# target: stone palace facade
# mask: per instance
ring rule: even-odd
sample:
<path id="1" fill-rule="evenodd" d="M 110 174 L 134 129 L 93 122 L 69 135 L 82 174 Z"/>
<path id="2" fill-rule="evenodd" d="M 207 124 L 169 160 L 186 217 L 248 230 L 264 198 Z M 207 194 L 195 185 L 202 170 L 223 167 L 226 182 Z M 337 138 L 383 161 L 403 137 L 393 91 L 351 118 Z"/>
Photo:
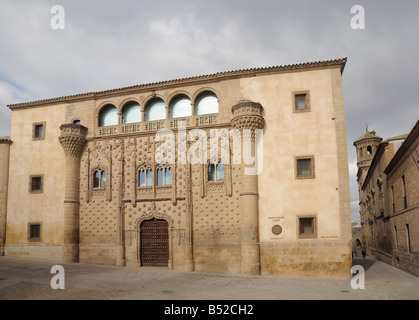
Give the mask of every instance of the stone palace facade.
<path id="1" fill-rule="evenodd" d="M 164 267 L 175 270 L 220 272 L 253 275 L 268 274 L 316 275 L 349 278 L 351 263 L 351 226 L 346 132 L 341 78 L 347 58 L 266 68 L 234 71 L 10 105 L 12 112 L 11 135 L 0 139 L 0 254 L 21 256 L 52 261 L 94 263 L 134 267 Z"/>

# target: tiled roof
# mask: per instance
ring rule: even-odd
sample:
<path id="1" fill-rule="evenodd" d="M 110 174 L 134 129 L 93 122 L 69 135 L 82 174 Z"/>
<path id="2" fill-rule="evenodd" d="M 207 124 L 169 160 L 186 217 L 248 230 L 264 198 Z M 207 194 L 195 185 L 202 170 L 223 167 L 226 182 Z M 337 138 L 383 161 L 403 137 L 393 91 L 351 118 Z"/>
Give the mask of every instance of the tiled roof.
<path id="1" fill-rule="evenodd" d="M 140 89 L 151 89 L 166 85 L 181 84 L 186 84 L 197 81 L 204 80 L 219 80 L 231 77 L 240 77 L 253 76 L 259 74 L 272 73 L 284 71 L 295 71 L 303 69 L 310 69 L 334 66 L 339 66 L 342 74 L 348 58 L 340 58 L 342 59 L 329 60 L 279 66 L 259 68 L 245 69 L 198 76 L 172 80 L 132 86 L 115 89 L 93 92 L 79 94 L 48 99 L 13 104 L 9 104 L 8 107 L 12 109 L 39 105 L 58 102 L 67 102 L 92 98 L 97 98 L 111 94 L 117 93 L 121 93 L 121 94 Z"/>
<path id="2" fill-rule="evenodd" d="M 10 140 L 10 136 L 2 136 L 4 137 L 0 137 L 0 143 L 11 143 L 12 141 Z"/>
<path id="3" fill-rule="evenodd" d="M 354 144 L 362 140 L 371 139 L 382 139 L 381 137 L 377 136 L 375 131 L 366 131 L 361 137 L 354 141 Z"/>

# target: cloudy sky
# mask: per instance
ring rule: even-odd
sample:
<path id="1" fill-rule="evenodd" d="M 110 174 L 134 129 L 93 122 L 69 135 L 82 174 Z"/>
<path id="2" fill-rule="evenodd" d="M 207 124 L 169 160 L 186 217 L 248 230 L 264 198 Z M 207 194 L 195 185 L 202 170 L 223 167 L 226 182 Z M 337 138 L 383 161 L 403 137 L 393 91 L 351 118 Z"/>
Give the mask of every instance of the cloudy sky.
<path id="1" fill-rule="evenodd" d="M 343 84 L 347 130 L 352 212 L 353 220 L 359 220 L 358 195 L 356 183 L 356 156 L 352 142 L 365 132 L 365 123 L 380 136 L 385 138 L 409 132 L 419 117 L 419 99 L 415 96 L 419 88 L 419 40 L 419 1 L 352 0 L 219 0 L 205 1 L 197 0 L 155 1 L 43 0 L 0 0 L 0 137 L 10 134 L 10 112 L 8 104 L 109 89 L 231 70 L 282 65 L 347 57 L 348 61 L 343 76 Z M 350 26 L 355 14 L 350 11 L 355 4 L 363 6 L 365 14 L 365 30 L 355 30 Z M 50 23 L 54 16 L 50 8 L 58 4 L 64 8 L 65 20 L 64 30 L 54 30 Z"/>

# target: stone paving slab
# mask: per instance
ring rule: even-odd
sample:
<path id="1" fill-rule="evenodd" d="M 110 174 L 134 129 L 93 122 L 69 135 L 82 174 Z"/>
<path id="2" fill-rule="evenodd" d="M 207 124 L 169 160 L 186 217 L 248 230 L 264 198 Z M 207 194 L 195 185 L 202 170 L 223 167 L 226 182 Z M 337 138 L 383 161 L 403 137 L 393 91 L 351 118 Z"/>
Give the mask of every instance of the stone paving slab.
<path id="1" fill-rule="evenodd" d="M 219 274 L 215 273 L 174 271 L 160 268 L 123 268 L 111 266 L 77 263 L 62 263 L 65 273 L 65 289 L 51 289 L 51 280 L 55 275 L 50 273 L 53 263 L 6 256 L 0 258 L 0 300 L 178 300 L 320 300 L 419 300 L 419 278 L 381 262 L 369 259 L 353 259 L 353 265 L 363 265 L 365 272 L 365 289 L 352 289 L 350 279 L 338 279 L 283 276 L 251 276 Z"/>

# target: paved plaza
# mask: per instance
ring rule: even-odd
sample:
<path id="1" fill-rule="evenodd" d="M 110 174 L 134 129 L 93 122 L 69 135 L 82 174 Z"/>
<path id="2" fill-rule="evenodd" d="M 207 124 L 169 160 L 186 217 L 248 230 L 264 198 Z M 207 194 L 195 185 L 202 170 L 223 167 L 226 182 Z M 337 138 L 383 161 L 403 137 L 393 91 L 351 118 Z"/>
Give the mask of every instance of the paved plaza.
<path id="1" fill-rule="evenodd" d="M 419 300 L 419 278 L 381 262 L 370 259 L 353 259 L 353 265 L 362 265 L 365 271 L 365 289 L 352 289 L 350 279 L 333 279 L 287 276 L 250 276 L 195 272 L 190 273 L 157 268 L 123 268 L 111 266 L 77 263 L 68 263 L 60 264 L 64 269 L 64 289 L 51 289 L 51 280 L 56 275 L 51 273 L 52 263 L 5 256 L 0 258 L 0 300 L 7 300 L 110 300 L 256 300 L 306 300 L 310 299 L 321 300 L 368 300 L 372 299 L 411 300 Z"/>

